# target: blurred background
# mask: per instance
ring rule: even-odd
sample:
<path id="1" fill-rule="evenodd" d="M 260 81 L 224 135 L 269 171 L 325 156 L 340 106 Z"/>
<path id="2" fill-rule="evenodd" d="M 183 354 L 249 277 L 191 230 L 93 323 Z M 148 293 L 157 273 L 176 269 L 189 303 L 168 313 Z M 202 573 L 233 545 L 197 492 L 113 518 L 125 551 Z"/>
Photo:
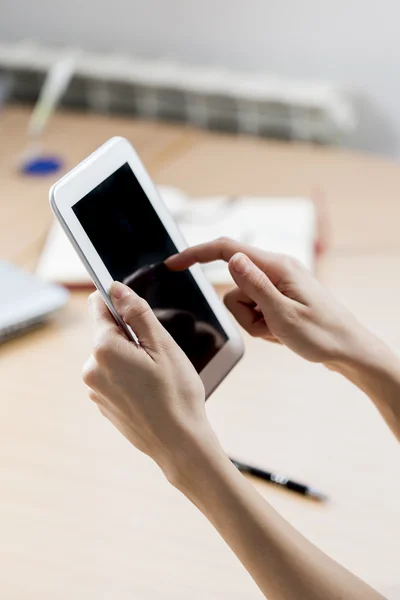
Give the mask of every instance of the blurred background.
<path id="1" fill-rule="evenodd" d="M 122 0 L 89 2 L 84 6 L 76 0 L 63 4 L 40 0 L 31 8 L 22 0 L 17 0 L 4 7 L 0 24 L 0 41 L 14 43 L 28 40 L 50 48 L 67 46 L 99 54 L 97 63 L 80 67 L 87 78 L 92 79 L 95 70 L 99 80 L 108 78 L 105 62 L 112 60 L 126 62 L 127 57 L 166 61 L 185 66 L 197 66 L 201 69 L 197 81 L 195 74 L 179 73 L 170 68 L 151 81 L 151 75 L 139 76 L 140 65 L 133 66 L 129 77 L 120 76 L 120 83 L 130 79 L 131 83 L 159 85 L 172 93 L 179 79 L 185 79 L 189 90 L 227 94 L 226 111 L 233 110 L 229 100 L 246 97 L 244 75 L 249 98 L 261 100 L 270 94 L 270 101 L 286 94 L 286 100 L 294 102 L 294 113 L 302 101 L 312 114 L 312 83 L 316 83 L 315 94 L 320 99 L 319 106 L 329 123 L 320 124 L 319 133 L 303 131 L 306 127 L 297 115 L 302 137 L 318 137 L 324 141 L 339 137 L 343 144 L 369 151 L 397 156 L 400 150 L 400 88 L 397 80 L 395 59 L 398 42 L 397 22 L 400 16 L 400 8 L 394 0 L 383 0 L 379 3 L 354 0 L 333 2 L 313 0 L 296 3 L 289 0 L 263 2 L 252 0 L 245 2 L 220 0 L 191 3 L 181 0 L 159 1 L 155 0 L 128 2 Z M 204 67 L 226 69 L 226 86 L 221 77 L 205 76 Z M 242 75 L 242 90 L 234 86 L 231 80 L 237 74 Z M 286 136 L 284 125 L 269 127 L 277 135 Z M 104 99 L 91 102 L 99 108 Z M 274 90 L 266 90 L 268 80 Z M 75 97 L 68 102 L 83 102 Z M 35 63 L 35 55 L 31 53 L 31 61 Z"/>

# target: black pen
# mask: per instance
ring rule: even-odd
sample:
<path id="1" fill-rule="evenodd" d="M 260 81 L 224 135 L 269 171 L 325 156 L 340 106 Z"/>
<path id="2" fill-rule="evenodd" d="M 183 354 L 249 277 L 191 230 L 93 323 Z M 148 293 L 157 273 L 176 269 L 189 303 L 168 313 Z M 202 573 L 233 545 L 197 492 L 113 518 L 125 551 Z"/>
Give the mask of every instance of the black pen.
<path id="1" fill-rule="evenodd" d="M 240 462 L 231 458 L 230 460 L 237 469 L 243 473 L 246 473 L 272 483 L 307 497 L 320 501 L 325 501 L 328 499 L 326 495 L 322 493 L 310 486 L 296 482 L 280 474 L 266 471 Z"/>

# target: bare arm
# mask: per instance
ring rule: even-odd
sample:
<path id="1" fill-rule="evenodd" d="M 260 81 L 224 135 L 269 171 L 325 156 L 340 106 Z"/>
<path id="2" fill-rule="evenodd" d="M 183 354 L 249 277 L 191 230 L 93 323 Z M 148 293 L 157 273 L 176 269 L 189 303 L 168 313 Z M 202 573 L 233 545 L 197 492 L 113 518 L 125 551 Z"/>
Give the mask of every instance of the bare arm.
<path id="1" fill-rule="evenodd" d="M 366 393 L 372 401 L 396 437 L 400 442 L 400 362 L 396 355 L 383 343 L 372 335 L 370 343 L 365 345 L 360 353 L 354 354 L 351 358 L 327 363 L 328 368 L 340 373 Z"/>
<path id="2" fill-rule="evenodd" d="M 355 317 L 335 300 L 303 266 L 287 257 L 262 251 L 229 239 L 220 239 L 213 242 L 192 247 L 166 261 L 169 268 L 178 270 L 185 269 L 197 262 L 205 263 L 220 259 L 227 261 L 236 286 L 225 298 L 226 305 L 241 325 L 253 336 L 282 343 L 308 360 L 323 363 L 329 368 L 341 373 L 368 395 L 396 436 L 400 440 L 400 361 L 388 347 L 360 324 Z M 241 273 L 236 269 L 242 264 Z"/>
<path id="3" fill-rule="evenodd" d="M 312 544 L 273 509 L 227 459 L 220 447 L 209 442 L 206 449 L 203 442 L 189 451 L 172 482 L 194 503 L 213 525 L 231 548 L 269 600 L 340 600 L 377 600 L 383 597 Z"/>
<path id="4" fill-rule="evenodd" d="M 101 411 L 133 445 L 154 459 L 172 484 L 190 499 L 209 520 L 232 549 L 269 600 L 377 600 L 383 597 L 310 543 L 275 511 L 237 470 L 225 455 L 207 419 L 204 404 L 204 389 L 198 376 L 190 362 L 159 322 L 147 304 L 125 286 L 113 284 L 112 293 L 113 302 L 120 315 L 138 336 L 140 347 L 128 341 L 117 326 L 98 293 L 91 299 L 91 313 L 94 326 L 94 350 L 84 369 L 84 380 L 91 390 L 90 395 Z"/>

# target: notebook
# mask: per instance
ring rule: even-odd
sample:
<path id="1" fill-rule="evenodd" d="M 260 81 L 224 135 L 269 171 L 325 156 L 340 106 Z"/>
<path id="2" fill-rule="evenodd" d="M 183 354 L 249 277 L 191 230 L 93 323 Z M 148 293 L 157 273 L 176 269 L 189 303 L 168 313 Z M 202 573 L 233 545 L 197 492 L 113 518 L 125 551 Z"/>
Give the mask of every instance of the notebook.
<path id="1" fill-rule="evenodd" d="M 203 243 L 224 235 L 265 250 L 287 254 L 299 259 L 309 270 L 314 270 L 315 264 L 316 250 L 320 244 L 317 211 L 314 202 L 307 198 L 234 197 L 224 196 L 201 198 L 188 198 L 182 191 L 169 187 L 159 187 L 159 191 L 189 245 Z M 91 280 L 70 242 L 55 219 L 48 235 L 36 272 L 44 280 L 63 284 L 70 288 L 84 288 L 92 285 Z M 216 285 L 227 284 L 232 281 L 226 264 L 218 262 L 204 266 L 204 271 L 209 280 Z"/>
<path id="2" fill-rule="evenodd" d="M 42 323 L 51 315 L 65 304 L 68 298 L 68 293 L 63 287 L 43 282 L 38 278 L 4 261 L 0 261 L 0 278 L 4 292 L 0 297 L 0 342 L 13 337 Z"/>

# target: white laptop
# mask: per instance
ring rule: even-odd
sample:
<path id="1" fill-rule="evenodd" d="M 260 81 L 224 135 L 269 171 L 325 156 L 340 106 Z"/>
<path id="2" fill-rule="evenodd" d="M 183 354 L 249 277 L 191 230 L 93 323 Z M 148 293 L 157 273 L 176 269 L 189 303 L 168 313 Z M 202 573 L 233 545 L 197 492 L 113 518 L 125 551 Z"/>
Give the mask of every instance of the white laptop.
<path id="1" fill-rule="evenodd" d="M 61 286 L 42 282 L 39 278 L 28 273 L 0 259 L 0 279 L 2 292 L 0 296 L 0 342 L 34 327 L 40 324 L 56 311 L 66 304 L 68 297 L 68 292 Z"/>

